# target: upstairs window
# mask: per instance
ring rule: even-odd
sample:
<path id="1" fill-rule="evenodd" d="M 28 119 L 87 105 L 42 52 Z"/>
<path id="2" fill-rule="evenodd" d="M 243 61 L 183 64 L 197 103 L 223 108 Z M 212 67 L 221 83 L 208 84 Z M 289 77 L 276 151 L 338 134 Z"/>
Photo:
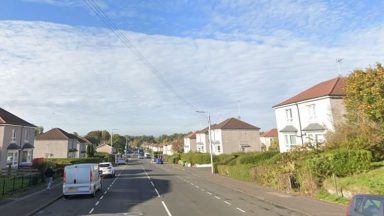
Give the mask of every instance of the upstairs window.
<path id="1" fill-rule="evenodd" d="M 316 119 L 316 115 L 315 104 L 310 104 L 312 105 L 307 105 L 307 110 L 309 119 L 312 120 Z"/>
<path id="2" fill-rule="evenodd" d="M 11 134 L 11 143 L 16 143 L 16 130 L 14 129 L 12 129 Z"/>
<path id="3" fill-rule="evenodd" d="M 25 130 L 25 134 L 24 139 L 25 137 L 25 143 L 28 143 L 29 141 L 29 135 L 28 130 Z"/>
<path id="4" fill-rule="evenodd" d="M 287 109 L 285 110 L 286 114 L 286 118 L 287 122 L 292 122 L 293 121 L 292 110 L 293 109 Z"/>

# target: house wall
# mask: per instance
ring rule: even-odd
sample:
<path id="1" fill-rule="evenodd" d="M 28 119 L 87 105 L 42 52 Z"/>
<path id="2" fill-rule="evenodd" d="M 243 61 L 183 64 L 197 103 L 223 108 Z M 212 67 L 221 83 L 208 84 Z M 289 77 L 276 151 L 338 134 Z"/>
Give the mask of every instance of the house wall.
<path id="1" fill-rule="evenodd" d="M 197 149 L 197 145 L 198 147 L 199 143 L 202 143 L 203 144 L 202 148 L 203 148 L 201 152 L 203 153 L 207 153 L 209 152 L 208 148 L 209 150 L 208 141 L 208 136 L 204 133 L 197 133 L 196 136 L 196 151 L 198 151 Z"/>
<path id="2" fill-rule="evenodd" d="M 197 148 L 196 147 L 196 139 L 186 138 L 184 138 L 184 153 L 192 152 L 196 152 Z"/>
<path id="3" fill-rule="evenodd" d="M 113 148 L 111 146 L 107 145 L 102 145 L 104 146 L 100 146 L 96 148 L 96 152 L 102 152 L 110 154 L 113 154 Z"/>
<path id="4" fill-rule="evenodd" d="M 275 140 L 279 139 L 276 137 L 260 137 L 260 140 L 261 144 L 265 146 L 266 148 L 267 151 L 271 145 L 274 141 Z"/>
<path id="5" fill-rule="evenodd" d="M 69 153 L 68 151 L 70 147 L 69 142 L 69 140 L 35 140 L 35 146 L 33 158 L 68 158 Z"/>
<path id="6" fill-rule="evenodd" d="M 245 148 L 245 152 L 260 151 L 261 151 L 260 136 L 260 132 L 257 130 L 221 130 L 222 150 L 223 151 L 219 154 L 228 154 L 236 152 L 243 151 L 242 150 L 240 146 L 242 144 L 247 144 L 251 147 Z"/>
<path id="7" fill-rule="evenodd" d="M 278 132 L 278 137 L 279 141 L 280 151 L 283 152 L 289 151 L 292 147 L 285 139 L 285 135 L 296 135 L 296 145 L 303 145 L 303 143 L 309 142 L 309 134 L 312 134 L 312 131 L 306 134 L 303 130 L 303 136 L 301 139 L 301 130 L 311 123 L 317 123 L 323 126 L 329 130 L 334 130 L 334 119 L 335 117 L 338 118 L 338 114 L 334 117 L 333 110 L 337 111 L 337 113 L 343 113 L 345 109 L 342 103 L 342 99 L 332 99 L 329 97 L 323 97 L 298 103 L 275 108 L 275 113 Z M 279 131 L 288 125 L 292 125 L 298 130 L 297 133 L 283 133 Z M 315 105 L 315 117 L 310 119 L 310 114 L 309 110 L 308 105 Z M 292 109 L 292 121 L 288 121 L 286 114 L 287 109 Z M 325 135 L 326 131 L 322 132 L 315 132 L 319 134 Z M 300 114 L 301 125 L 300 127 L 299 120 L 299 112 Z"/>

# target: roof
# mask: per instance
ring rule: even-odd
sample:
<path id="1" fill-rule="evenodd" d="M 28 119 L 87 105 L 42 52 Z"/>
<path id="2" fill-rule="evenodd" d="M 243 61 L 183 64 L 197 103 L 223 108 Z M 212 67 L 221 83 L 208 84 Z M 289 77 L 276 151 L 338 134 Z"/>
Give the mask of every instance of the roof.
<path id="1" fill-rule="evenodd" d="M 7 150 L 18 150 L 22 148 L 18 145 L 14 143 L 12 143 L 8 145 Z"/>
<path id="2" fill-rule="evenodd" d="M 317 123 L 310 123 L 310 124 L 301 130 L 306 131 L 322 131 L 327 129 L 323 126 Z"/>
<path id="3" fill-rule="evenodd" d="M 262 137 L 278 137 L 278 132 L 276 128 L 274 128 L 270 130 L 266 132 L 265 132 L 260 136 Z"/>
<path id="4" fill-rule="evenodd" d="M 81 141 L 88 144 L 92 144 L 89 140 L 84 137 L 78 136 L 79 141 Z"/>
<path id="5" fill-rule="evenodd" d="M 37 140 L 64 140 L 73 139 L 77 139 L 79 138 L 75 135 L 67 132 L 59 128 L 54 128 L 44 133 L 37 136 L 36 139 Z"/>
<path id="6" fill-rule="evenodd" d="M 0 109 L 0 125 L 3 124 L 7 124 L 16 125 L 32 127 L 36 127 L 36 126 L 26 121 L 11 113 L 1 108 Z"/>
<path id="7" fill-rule="evenodd" d="M 190 133 L 185 137 L 191 139 L 196 139 L 196 132 L 192 132 Z"/>
<path id="8" fill-rule="evenodd" d="M 220 123 L 213 126 L 212 125 L 212 129 L 238 129 L 253 130 L 257 130 L 261 129 L 255 126 L 240 120 L 236 118 L 230 118 Z"/>
<path id="9" fill-rule="evenodd" d="M 338 77 L 333 79 L 322 82 L 288 99 L 272 107 L 274 108 L 280 106 L 286 105 L 303 101 L 320 97 L 327 96 L 345 96 L 345 86 L 346 78 L 344 77 Z"/>
<path id="10" fill-rule="evenodd" d="M 195 132 L 197 133 L 207 133 L 208 131 L 208 127 L 205 128 L 201 130 L 197 131 Z M 211 125 L 211 127 L 212 127 L 212 126 Z"/>
<path id="11" fill-rule="evenodd" d="M 290 125 L 287 126 L 280 130 L 280 132 L 297 132 L 298 131 L 294 126 Z"/>

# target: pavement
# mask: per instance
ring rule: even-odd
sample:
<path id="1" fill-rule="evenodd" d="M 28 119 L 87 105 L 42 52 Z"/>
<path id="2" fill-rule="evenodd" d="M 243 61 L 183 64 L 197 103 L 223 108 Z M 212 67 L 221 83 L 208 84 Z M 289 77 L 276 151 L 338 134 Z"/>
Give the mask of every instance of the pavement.
<path id="1" fill-rule="evenodd" d="M 103 189 L 94 197 L 86 196 L 78 196 L 67 199 L 61 198 L 61 187 L 57 187 L 49 193 L 41 192 L 31 195 L 18 203 L 13 202 L 0 207 L 0 215 L 27 215 L 33 213 L 40 216 L 65 215 L 125 215 L 129 216 L 138 215 L 174 216 L 181 215 L 189 216 L 204 215 L 219 215 L 226 216 L 232 215 L 345 215 L 344 207 L 303 197 L 283 194 L 256 187 L 252 184 L 247 183 L 216 175 L 209 174 L 209 170 L 189 168 L 183 169 L 177 166 L 152 164 L 149 160 L 131 160 L 129 164 L 117 167 L 117 174 L 115 178 L 107 178 L 102 180 Z M 25 209 L 31 209 L 32 203 L 43 203 L 45 199 L 46 204 L 37 211 L 25 213 Z M 34 209 L 37 210 L 37 204 Z"/>

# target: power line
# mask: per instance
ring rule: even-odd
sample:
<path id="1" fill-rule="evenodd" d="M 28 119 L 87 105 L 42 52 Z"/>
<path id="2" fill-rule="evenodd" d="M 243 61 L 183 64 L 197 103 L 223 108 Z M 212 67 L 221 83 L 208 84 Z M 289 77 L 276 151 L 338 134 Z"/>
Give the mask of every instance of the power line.
<path id="1" fill-rule="evenodd" d="M 126 47 L 131 50 L 131 51 L 138 59 L 142 64 L 148 68 L 150 72 L 154 74 L 159 81 L 172 93 L 174 94 L 176 98 L 185 104 L 189 107 L 195 112 L 199 108 L 192 103 L 181 96 L 163 76 L 157 68 L 147 60 L 147 58 L 134 46 L 129 38 L 121 31 L 118 28 L 112 21 L 105 13 L 102 8 L 100 8 L 94 0 L 83 0 L 86 6 L 99 18 Z"/>

